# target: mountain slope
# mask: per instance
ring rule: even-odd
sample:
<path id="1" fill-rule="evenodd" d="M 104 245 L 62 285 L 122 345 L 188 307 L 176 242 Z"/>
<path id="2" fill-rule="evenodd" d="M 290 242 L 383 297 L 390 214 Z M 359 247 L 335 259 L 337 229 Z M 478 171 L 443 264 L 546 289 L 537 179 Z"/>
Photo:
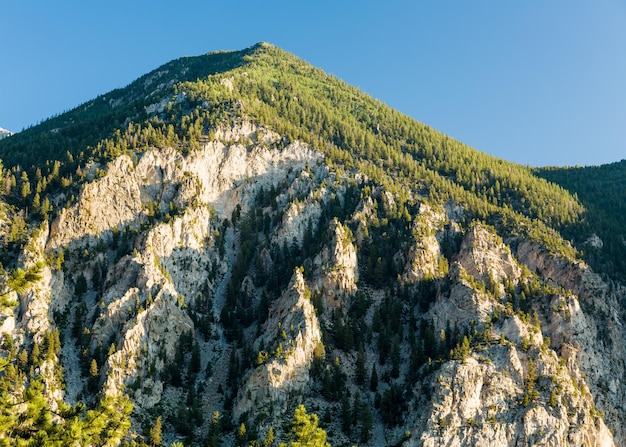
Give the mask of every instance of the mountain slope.
<path id="1" fill-rule="evenodd" d="M 332 444 L 483 445 L 547 444 L 552 445 L 624 445 L 624 288 L 618 281 L 595 274 L 558 230 L 583 223 L 585 207 L 564 189 L 537 177 L 527 168 L 489 157 L 416 122 L 269 44 L 259 44 L 242 51 L 176 60 L 129 85 L 0 143 L 5 166 L 0 187 L 6 201 L 0 234 L 5 245 L 2 314 L 2 442 L 10 444 L 40 436 L 61 442 L 158 444 L 158 437 L 191 445 L 237 445 L 290 440 L 286 426 L 300 403 L 317 415 Z M 127 409 L 102 427 L 92 423 L 100 415 L 108 415 L 117 404 Z"/>
<path id="2" fill-rule="evenodd" d="M 624 194 L 626 190 L 626 159 L 619 162 L 600 166 L 557 168 L 546 168 L 535 171 L 537 175 L 561 186 L 577 196 L 586 209 L 582 225 L 578 224 L 572 233 L 572 228 L 563 228 L 573 234 L 584 249 L 593 266 L 604 271 L 619 275 L 623 278 L 626 273 L 626 260 L 623 255 L 624 248 L 626 243 L 626 198 Z M 595 239 L 593 235 L 598 236 L 600 240 Z"/>
<path id="3" fill-rule="evenodd" d="M 191 81 L 210 74 L 229 70 L 241 64 L 243 56 L 251 51 L 250 49 L 236 52 L 217 52 L 195 57 L 184 57 L 164 65 L 138 79 L 126 87 L 114 90 L 72 110 L 51 118 L 36 126 L 22 131 L 15 140 L 6 141 L 0 150 L 1 158 L 7 166 L 40 167 L 48 161 L 57 160 L 74 169 L 77 165 L 70 160 L 81 157 L 89 146 L 94 146 L 101 140 L 112 135 L 129 121 L 143 122 L 149 111 L 145 109 L 155 97 L 160 97 L 169 92 L 176 82 Z"/>

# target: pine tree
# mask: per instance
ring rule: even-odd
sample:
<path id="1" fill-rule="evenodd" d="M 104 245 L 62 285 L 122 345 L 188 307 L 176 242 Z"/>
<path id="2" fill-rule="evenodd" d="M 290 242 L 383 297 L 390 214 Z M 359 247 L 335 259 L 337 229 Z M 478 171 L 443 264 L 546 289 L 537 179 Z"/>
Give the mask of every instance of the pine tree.
<path id="1" fill-rule="evenodd" d="M 363 403 L 361 399 L 360 393 L 357 391 L 354 395 L 352 409 L 351 419 L 351 423 L 353 426 L 357 424 L 361 415 L 361 411 L 363 406 Z"/>
<path id="2" fill-rule="evenodd" d="M 465 363 L 470 352 L 470 342 L 468 337 L 464 335 L 462 342 L 460 352 L 460 359 Z"/>
<path id="3" fill-rule="evenodd" d="M 154 424 L 150 430 L 149 435 L 149 441 L 151 446 L 157 447 L 162 445 L 162 417 L 158 416 Z"/>
<path id="4" fill-rule="evenodd" d="M 219 447 L 221 441 L 219 436 L 221 429 L 221 416 L 219 411 L 214 411 L 212 415 L 211 424 L 209 430 L 208 436 L 206 440 L 206 447 Z"/>
<path id="5" fill-rule="evenodd" d="M 372 414 L 368 405 L 363 405 L 361 411 L 361 422 L 360 441 L 365 444 L 368 443 L 371 438 L 372 431 L 373 427 L 373 418 Z"/>
<path id="6" fill-rule="evenodd" d="M 95 359 L 92 359 L 91 364 L 90 362 L 90 367 L 89 374 L 90 372 L 90 377 L 94 377 L 98 376 L 98 368 L 97 363 Z"/>
<path id="7" fill-rule="evenodd" d="M 240 445 L 244 445 L 247 438 L 247 430 L 244 422 L 242 422 L 237 432 L 237 439 L 240 444 Z"/>
<path id="8" fill-rule="evenodd" d="M 39 366 L 40 362 L 40 349 L 38 344 L 33 342 L 33 346 L 31 352 L 30 361 L 30 365 L 33 366 Z"/>
<path id="9" fill-rule="evenodd" d="M 374 363 L 372 367 L 372 369 L 370 379 L 370 389 L 372 392 L 376 392 L 378 385 L 378 375 L 376 369 L 376 364 Z"/>
<path id="10" fill-rule="evenodd" d="M 31 187 L 28 176 L 26 172 L 27 171 L 23 171 L 21 177 L 21 196 L 24 200 L 27 197 L 31 194 Z"/>
<path id="11" fill-rule="evenodd" d="M 275 435 L 273 427 L 270 427 L 266 436 L 263 442 L 263 446 L 265 447 L 269 447 L 273 445 L 275 439 Z"/>
<path id="12" fill-rule="evenodd" d="M 349 399 L 346 394 L 344 394 L 341 403 L 341 415 L 342 429 L 345 434 L 349 434 L 352 423 L 352 416 Z"/>
<path id="13" fill-rule="evenodd" d="M 198 344 L 197 339 L 194 343 L 191 357 L 190 362 L 190 373 L 196 374 L 200 371 L 201 367 L 201 356 L 199 342 Z"/>
<path id="14" fill-rule="evenodd" d="M 363 385 L 365 381 L 366 377 L 366 371 L 365 362 L 366 362 L 363 344 L 360 344 L 359 349 L 356 360 L 355 369 L 355 379 L 358 385 Z"/>
<path id="15" fill-rule="evenodd" d="M 304 405 L 299 405 L 294 412 L 294 417 L 291 424 L 291 442 L 287 445 L 290 447 L 330 447 L 330 443 L 326 442 L 327 434 L 323 429 L 318 427 L 318 418 L 316 414 L 308 414 Z"/>
<path id="16" fill-rule="evenodd" d="M 81 297 L 87 290 L 88 289 L 87 282 L 85 275 L 81 272 L 77 277 L 75 285 L 75 294 L 79 297 Z"/>
<path id="17" fill-rule="evenodd" d="M 391 373 L 391 377 L 395 378 L 399 378 L 401 356 L 400 351 L 400 341 L 398 336 L 396 335 L 394 338 L 391 351 L 391 360 L 392 364 Z"/>

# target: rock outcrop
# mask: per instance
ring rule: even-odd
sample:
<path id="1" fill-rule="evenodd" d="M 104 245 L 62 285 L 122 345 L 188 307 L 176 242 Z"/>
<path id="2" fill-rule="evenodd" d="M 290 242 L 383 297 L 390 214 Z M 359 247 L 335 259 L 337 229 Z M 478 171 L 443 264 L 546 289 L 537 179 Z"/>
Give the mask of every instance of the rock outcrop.
<path id="1" fill-rule="evenodd" d="M 236 418 L 246 412 L 251 412 L 272 414 L 270 407 L 284 408 L 289 397 L 294 393 L 304 393 L 310 385 L 309 370 L 316 349 L 321 343 L 321 333 L 318 320 L 310 300 L 311 293 L 299 269 L 294 275 L 286 291 L 271 306 L 268 319 L 264 325 L 261 335 L 253 345 L 258 348 L 257 363 L 261 363 L 248 376 L 240 390 L 234 412 Z"/>

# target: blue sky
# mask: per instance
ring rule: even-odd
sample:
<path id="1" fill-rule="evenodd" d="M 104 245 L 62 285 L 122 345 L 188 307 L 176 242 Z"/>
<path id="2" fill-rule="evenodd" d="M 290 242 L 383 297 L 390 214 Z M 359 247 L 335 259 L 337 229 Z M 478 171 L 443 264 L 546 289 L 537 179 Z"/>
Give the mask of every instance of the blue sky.
<path id="1" fill-rule="evenodd" d="M 15 132 L 129 82 L 173 58 L 223 49 L 241 49 L 263 40 L 274 44 L 357 87 L 406 114 L 480 150 L 508 160 L 531 165 L 594 165 L 626 159 L 626 3 L 622 0 L 530 0 L 519 2 L 497 0 L 461 1 L 325 1 L 310 2 L 266 1 L 217 2 L 180 0 L 173 2 L 135 0 L 98 2 L 33 0 L 4 2 L 1 9 L 0 44 L 0 126 Z"/>

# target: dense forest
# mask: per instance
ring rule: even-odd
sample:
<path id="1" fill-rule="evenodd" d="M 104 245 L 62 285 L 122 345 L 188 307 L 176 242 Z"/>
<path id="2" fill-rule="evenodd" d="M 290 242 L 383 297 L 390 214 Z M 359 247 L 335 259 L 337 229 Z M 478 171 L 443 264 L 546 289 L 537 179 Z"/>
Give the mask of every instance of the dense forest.
<path id="1" fill-rule="evenodd" d="M 577 244 L 585 253 L 585 259 L 598 270 L 623 278 L 626 273 L 626 260 L 623 255 L 626 244 L 626 159 L 619 162 L 600 166 L 578 167 L 552 167 L 535 170 L 536 175 L 540 177 L 560 185 L 578 198 L 586 210 L 582 217 L 581 221 L 564 225 L 563 230 L 572 236 Z M 587 243 L 594 234 L 600 238 L 603 246 Z"/>

